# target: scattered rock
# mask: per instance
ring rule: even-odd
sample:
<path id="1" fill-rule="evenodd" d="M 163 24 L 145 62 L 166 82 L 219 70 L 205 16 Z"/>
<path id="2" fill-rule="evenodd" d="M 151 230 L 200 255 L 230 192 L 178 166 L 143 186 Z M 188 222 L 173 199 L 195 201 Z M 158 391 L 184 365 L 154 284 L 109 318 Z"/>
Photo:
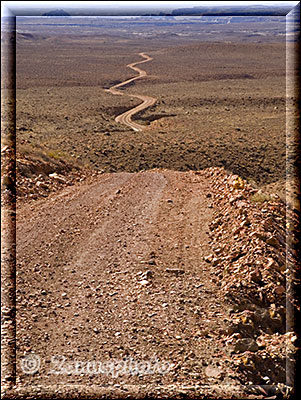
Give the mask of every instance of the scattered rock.
<path id="1" fill-rule="evenodd" d="M 268 269 L 276 266 L 276 264 L 273 258 L 268 258 L 268 261 L 266 265 L 266 269 L 267 267 Z"/>
<path id="2" fill-rule="evenodd" d="M 213 259 L 214 256 L 211 254 L 209 255 L 204 257 L 204 260 L 209 263 L 211 263 Z"/>
<path id="3" fill-rule="evenodd" d="M 153 276 L 153 271 L 149 270 L 148 270 L 144 272 L 142 276 L 142 277 L 144 280 L 148 280 L 152 278 Z"/>
<path id="4" fill-rule="evenodd" d="M 40 181 L 37 181 L 36 183 L 36 187 L 37 186 L 40 188 L 44 189 L 48 189 L 48 186 L 44 183 Z"/>
<path id="5" fill-rule="evenodd" d="M 171 273 L 177 275 L 184 274 L 185 272 L 184 270 L 180 269 L 178 269 L 166 268 L 166 272 Z"/>
<path id="6" fill-rule="evenodd" d="M 272 237 L 270 237 L 266 239 L 266 243 L 274 247 L 278 247 L 279 244 L 277 240 L 273 235 Z"/>
<path id="7" fill-rule="evenodd" d="M 238 339 L 235 344 L 234 351 L 236 353 L 242 353 L 247 351 L 254 352 L 258 351 L 258 346 L 254 339 L 250 338 L 241 338 L 243 339 Z"/>
<path id="8" fill-rule="evenodd" d="M 49 174 L 49 177 L 54 179 L 61 183 L 66 183 L 66 179 L 61 175 L 59 175 L 56 173 L 53 173 Z"/>
<path id="9" fill-rule="evenodd" d="M 254 268 L 256 269 L 250 273 L 250 277 L 252 281 L 256 283 L 260 283 L 262 280 L 262 275 L 259 269 L 258 268 Z"/>
<path id="10" fill-rule="evenodd" d="M 278 286 L 274 289 L 274 293 L 278 295 L 280 295 L 284 293 L 285 293 L 286 289 L 282 286 L 280 286 L 282 285 Z"/>
<path id="11" fill-rule="evenodd" d="M 221 369 L 217 367 L 207 366 L 204 371 L 206 376 L 210 378 L 220 378 L 220 377 L 222 373 Z"/>
<path id="12" fill-rule="evenodd" d="M 217 266 L 219 263 L 219 259 L 217 258 L 213 258 L 212 260 L 212 264 L 213 266 Z"/>

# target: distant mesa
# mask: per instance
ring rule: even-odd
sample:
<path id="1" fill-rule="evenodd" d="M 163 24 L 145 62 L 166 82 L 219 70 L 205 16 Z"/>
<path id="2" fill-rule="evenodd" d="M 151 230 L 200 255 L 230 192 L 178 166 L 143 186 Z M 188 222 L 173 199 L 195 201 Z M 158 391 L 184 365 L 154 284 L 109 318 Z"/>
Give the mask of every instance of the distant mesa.
<path id="1" fill-rule="evenodd" d="M 66 12 L 67 11 L 61 10 L 55 10 L 42 14 L 42 16 L 69 16 L 71 15 Z"/>

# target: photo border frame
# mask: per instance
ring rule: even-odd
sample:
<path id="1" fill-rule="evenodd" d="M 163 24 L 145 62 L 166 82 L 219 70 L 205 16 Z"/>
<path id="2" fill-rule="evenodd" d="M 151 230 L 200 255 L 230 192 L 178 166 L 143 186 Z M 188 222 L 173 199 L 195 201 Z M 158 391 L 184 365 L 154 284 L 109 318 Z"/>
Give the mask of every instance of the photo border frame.
<path id="1" fill-rule="evenodd" d="M 68 385 L 68 389 L 63 383 L 62 388 L 58 385 L 29 387 L 16 385 L 16 237 L 16 192 L 15 188 L 16 152 L 16 17 L 28 15 L 26 7 L 16 10 L 8 7 L 10 24 L 10 41 L 3 45 L 1 67 L 2 130 L 1 139 L 6 138 L 6 151 L 2 157 L 9 167 L 9 174 L 6 184 L 7 191 L 2 191 L 2 198 L 5 204 L 2 211 L 1 223 L 2 229 L 2 254 L 1 269 L 2 305 L 1 310 L 3 319 L 2 332 L 2 371 L 1 375 L 3 399 L 33 399 L 75 398 L 79 399 L 118 398 L 142 398 L 161 397 L 168 397 L 169 393 L 168 387 L 158 386 L 158 392 L 150 393 L 142 397 L 138 386 L 132 386 L 124 390 L 120 388 L 91 385 L 87 387 L 83 385 Z M 300 181 L 299 177 L 300 117 L 293 116 L 300 111 L 299 100 L 300 76 L 298 72 L 300 68 L 300 31 L 290 32 L 293 37 L 292 41 L 288 41 L 288 22 L 287 24 L 286 47 L 286 97 L 287 101 L 286 118 L 287 179 L 292 177 L 298 193 L 287 199 L 287 203 L 294 204 L 293 211 L 297 213 L 298 220 L 292 222 L 294 230 L 287 233 L 287 246 L 294 243 L 297 253 L 297 260 L 300 253 L 300 242 L 295 240 L 294 233 L 300 231 Z M 225 388 L 223 384 L 215 388 L 211 385 L 205 385 L 201 387 L 213 389 L 216 394 L 216 398 L 231 398 L 223 396 L 228 395 L 232 398 L 240 398 L 241 394 L 245 385 Z M 300 2 L 286 15 L 286 21 L 294 15 L 293 19 L 296 24 L 300 23 Z M 292 309 L 288 311 L 294 314 L 293 322 L 300 318 L 300 308 Z M 297 266 L 292 265 L 293 279 L 298 280 L 300 271 Z M 199 391 L 187 392 L 187 398 L 196 398 L 200 396 Z M 292 288 L 292 282 L 287 282 L 296 298 L 296 303 L 300 304 L 296 288 Z M 288 111 L 288 101 L 293 98 L 297 100 L 297 105 L 292 105 Z M 298 382 L 295 378 L 294 394 L 298 392 Z M 288 159 L 295 159 L 292 164 L 288 166 Z M 288 329 L 297 329 L 296 326 L 287 326 Z M 268 390 L 270 386 L 266 385 L 261 388 Z M 287 193 L 291 193 L 291 188 L 287 186 Z M 298 360 L 293 368 L 298 369 Z M 143 8 L 139 8 L 139 12 L 143 13 Z M 300 331 L 296 334 L 300 340 Z M 7 62 L 2 63 L 5 57 Z M 215 16 L 223 16 L 219 14 Z"/>

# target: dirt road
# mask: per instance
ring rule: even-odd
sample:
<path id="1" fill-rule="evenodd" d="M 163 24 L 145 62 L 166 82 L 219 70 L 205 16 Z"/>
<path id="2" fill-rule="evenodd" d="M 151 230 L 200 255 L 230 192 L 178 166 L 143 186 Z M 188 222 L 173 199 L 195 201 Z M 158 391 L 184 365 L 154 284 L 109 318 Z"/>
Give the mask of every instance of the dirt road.
<path id="1" fill-rule="evenodd" d="M 41 357 L 41 369 L 36 375 L 23 374 L 18 363 L 18 371 L 24 384 L 52 384 L 62 382 L 89 385 L 138 385 L 141 391 L 160 386 L 175 388 L 187 386 L 231 384 L 234 380 L 221 362 L 227 351 L 222 344 L 221 339 L 227 308 L 219 294 L 214 268 L 203 260 L 209 250 L 208 227 L 212 217 L 208 181 L 201 173 L 153 170 L 133 174 L 127 173 L 105 174 L 95 177 L 92 183 L 72 186 L 46 199 L 19 207 L 17 219 L 17 321 L 18 359 L 29 352 L 33 352 Z M 138 362 L 155 359 L 171 367 L 165 375 L 159 373 L 137 376 L 126 375 L 115 378 L 104 374 L 51 374 L 51 359 L 54 355 L 63 356 L 70 362 L 90 360 L 121 360 L 128 357 Z"/>
<path id="2" fill-rule="evenodd" d="M 115 121 L 126 125 L 130 127 L 135 131 L 140 131 L 144 129 L 144 126 L 134 122 L 130 119 L 133 115 L 151 106 L 158 100 L 150 96 L 140 95 L 127 94 L 125 95 L 142 100 L 141 104 L 119 115 L 115 119 Z M 144 60 L 137 62 L 129 64 L 127 66 L 140 74 L 135 77 L 129 79 L 123 82 L 113 86 L 109 89 L 105 90 L 115 95 L 123 95 L 125 94 L 118 90 L 117 89 L 126 85 L 136 80 L 147 76 L 146 72 L 135 65 L 145 63 L 153 59 L 144 53 L 139 53 L 140 56 L 144 58 Z"/>

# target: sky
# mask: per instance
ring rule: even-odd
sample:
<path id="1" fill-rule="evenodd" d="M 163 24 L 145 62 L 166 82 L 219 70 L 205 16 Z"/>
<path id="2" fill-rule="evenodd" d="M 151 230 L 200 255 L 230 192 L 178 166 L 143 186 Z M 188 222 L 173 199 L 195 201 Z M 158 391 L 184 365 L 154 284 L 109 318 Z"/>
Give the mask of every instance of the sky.
<path id="1" fill-rule="evenodd" d="M 127 6 L 142 7 L 146 8 L 153 7 L 160 7 L 164 8 L 169 7 L 175 8 L 188 7 L 192 7 L 204 5 L 212 5 L 210 6 L 219 5 L 278 5 L 276 4 L 282 5 L 293 6 L 297 5 L 299 1 L 255 1 L 175 1 L 170 1 L 1 1 L 1 15 L 4 16 L 9 15 L 9 9 L 22 8 L 24 9 L 34 7 L 38 8 L 57 9 L 66 9 L 69 7 L 77 7 L 86 9 L 89 7 L 100 7 L 115 8 Z"/>

